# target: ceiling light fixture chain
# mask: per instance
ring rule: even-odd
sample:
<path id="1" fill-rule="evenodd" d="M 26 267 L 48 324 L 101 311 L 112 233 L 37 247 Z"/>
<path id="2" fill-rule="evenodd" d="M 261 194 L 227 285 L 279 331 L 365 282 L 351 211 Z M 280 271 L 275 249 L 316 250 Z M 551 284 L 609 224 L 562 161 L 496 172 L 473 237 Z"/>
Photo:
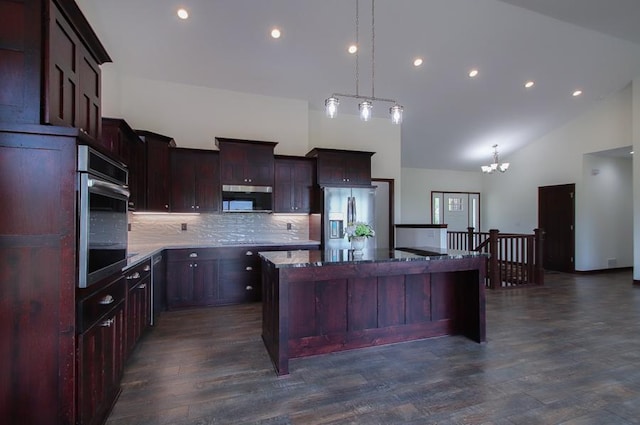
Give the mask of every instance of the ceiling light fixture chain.
<path id="1" fill-rule="evenodd" d="M 359 52 L 360 48 L 359 41 L 359 0 L 356 0 L 356 96 L 359 96 Z"/>
<path id="2" fill-rule="evenodd" d="M 493 155 L 493 163 L 489 165 L 485 166 L 481 166 L 482 172 L 490 174 L 496 171 L 503 173 L 509 168 L 510 163 L 500 163 L 499 158 L 498 150 L 497 149 L 498 145 L 496 143 L 492 146 L 494 150 Z"/>
<path id="3" fill-rule="evenodd" d="M 359 104 L 360 116 L 363 121 L 369 121 L 372 115 L 373 102 L 389 102 L 394 104 L 389 110 L 393 124 L 401 124 L 403 116 L 403 107 L 398 104 L 396 100 L 384 98 L 379 98 L 375 96 L 375 0 L 371 0 L 371 96 L 361 96 L 359 90 L 359 52 L 360 48 L 359 43 L 359 0 L 355 0 L 356 6 L 356 62 L 355 66 L 356 82 L 356 87 L 355 94 L 333 93 L 330 97 L 325 100 L 325 110 L 327 117 L 334 118 L 337 114 L 339 102 L 338 97 L 347 97 L 362 100 Z"/>

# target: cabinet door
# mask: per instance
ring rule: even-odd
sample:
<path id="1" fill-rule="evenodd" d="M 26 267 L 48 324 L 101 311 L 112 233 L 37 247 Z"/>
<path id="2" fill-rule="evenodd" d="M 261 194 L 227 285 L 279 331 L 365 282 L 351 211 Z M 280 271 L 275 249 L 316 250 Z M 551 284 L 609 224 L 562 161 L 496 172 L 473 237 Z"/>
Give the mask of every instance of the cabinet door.
<path id="1" fill-rule="evenodd" d="M 274 193 L 273 197 L 274 201 L 274 212 L 283 213 L 288 213 L 293 211 L 294 207 L 294 193 L 293 164 L 291 161 L 281 160 L 275 160 Z"/>
<path id="2" fill-rule="evenodd" d="M 101 80 L 100 68 L 83 46 L 80 44 L 82 54 L 79 59 L 79 81 L 78 104 L 78 119 L 77 126 L 96 139 L 100 139 L 101 131 L 101 98 L 100 94 L 101 88 L 100 84 Z"/>
<path id="3" fill-rule="evenodd" d="M 171 211 L 178 212 L 195 212 L 195 177 L 196 173 L 193 162 L 194 160 L 192 153 L 187 150 L 179 149 L 170 149 L 171 191 Z"/>
<path id="4" fill-rule="evenodd" d="M 78 104 L 77 106 L 80 81 L 78 56 L 82 50 L 78 39 L 70 25 L 56 6 L 51 9 L 52 14 L 49 35 L 49 72 L 48 81 L 49 83 L 44 122 L 55 125 L 75 127 L 77 123 Z"/>
<path id="5" fill-rule="evenodd" d="M 78 423 L 90 425 L 103 423 L 119 391 L 119 384 L 124 366 L 123 346 L 124 336 L 124 305 L 120 304 L 111 315 L 85 332 L 78 336 L 78 375 L 77 379 L 78 397 Z"/>
<path id="6" fill-rule="evenodd" d="M 220 211 L 221 197 L 219 171 L 219 154 L 216 152 L 199 152 L 194 154 L 196 158 L 195 165 L 195 174 L 194 191 L 196 210 L 198 212 L 207 212 Z"/>
<path id="7" fill-rule="evenodd" d="M 245 184 L 255 185 L 272 186 L 274 185 L 274 164 L 273 147 L 260 145 L 256 146 L 253 146 L 248 150 L 244 166 L 244 175 L 247 181 Z"/>
<path id="8" fill-rule="evenodd" d="M 213 305 L 216 304 L 219 297 L 218 282 L 218 264 L 217 260 L 200 260 L 198 261 L 171 261 L 167 263 L 167 300 L 169 309 L 173 309 L 183 307 Z"/>
<path id="9" fill-rule="evenodd" d="M 167 143 L 163 141 L 157 141 L 147 136 L 146 141 L 147 169 L 147 190 L 146 209 L 150 211 L 169 211 L 170 198 L 169 183 L 169 147 Z"/>
<path id="10" fill-rule="evenodd" d="M 139 339 L 149 323 L 150 305 L 150 278 L 146 278 L 129 290 L 127 300 L 127 314 L 126 357 L 130 355 Z"/>
<path id="11" fill-rule="evenodd" d="M 221 184 L 228 185 L 250 185 L 273 186 L 274 182 L 274 155 L 273 153 L 276 143 L 217 138 L 216 142 L 220 149 L 220 168 Z"/>
<path id="12" fill-rule="evenodd" d="M 311 212 L 311 205 L 312 193 L 314 186 L 313 182 L 314 168 L 313 163 L 307 160 L 302 160 L 295 163 L 293 173 L 293 205 L 295 213 L 307 213 Z"/>

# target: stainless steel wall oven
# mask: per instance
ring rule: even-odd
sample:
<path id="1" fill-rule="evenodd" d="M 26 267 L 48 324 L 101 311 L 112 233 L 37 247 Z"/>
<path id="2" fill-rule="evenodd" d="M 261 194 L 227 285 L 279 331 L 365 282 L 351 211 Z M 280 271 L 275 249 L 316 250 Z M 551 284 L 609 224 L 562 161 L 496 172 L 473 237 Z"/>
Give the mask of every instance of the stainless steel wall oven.
<path id="1" fill-rule="evenodd" d="M 88 146 L 78 146 L 78 271 L 78 286 L 84 288 L 121 270 L 127 263 L 127 209 L 129 194 L 128 185 L 128 174 L 126 166 L 103 155 Z"/>

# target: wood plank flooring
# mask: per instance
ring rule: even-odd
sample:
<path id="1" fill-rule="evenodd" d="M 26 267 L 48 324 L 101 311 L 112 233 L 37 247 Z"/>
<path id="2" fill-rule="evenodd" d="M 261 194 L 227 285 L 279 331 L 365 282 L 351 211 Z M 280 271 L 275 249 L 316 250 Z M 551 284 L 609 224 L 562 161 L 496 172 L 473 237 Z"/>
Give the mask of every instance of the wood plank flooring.
<path id="1" fill-rule="evenodd" d="M 545 287 L 487 292 L 487 344 L 478 344 L 463 337 L 445 337 L 291 360 L 291 375 L 277 378 L 260 337 L 260 304 L 211 308 L 165 313 L 161 315 L 158 326 L 145 335 L 126 368 L 121 395 L 106 425 L 304 424 L 620 424 L 640 424 L 640 288 L 633 288 L 630 270 L 596 275 L 547 274 Z"/>

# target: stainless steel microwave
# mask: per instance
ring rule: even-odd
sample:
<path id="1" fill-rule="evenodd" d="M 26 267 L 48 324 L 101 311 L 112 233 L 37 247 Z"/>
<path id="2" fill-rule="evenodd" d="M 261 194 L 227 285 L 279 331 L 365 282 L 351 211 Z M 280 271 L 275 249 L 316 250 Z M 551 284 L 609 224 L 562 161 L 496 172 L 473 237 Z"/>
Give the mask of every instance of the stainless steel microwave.
<path id="1" fill-rule="evenodd" d="M 273 208 L 273 188 L 270 186 L 256 186 L 234 185 L 222 185 L 222 208 L 223 212 L 272 212 Z"/>

